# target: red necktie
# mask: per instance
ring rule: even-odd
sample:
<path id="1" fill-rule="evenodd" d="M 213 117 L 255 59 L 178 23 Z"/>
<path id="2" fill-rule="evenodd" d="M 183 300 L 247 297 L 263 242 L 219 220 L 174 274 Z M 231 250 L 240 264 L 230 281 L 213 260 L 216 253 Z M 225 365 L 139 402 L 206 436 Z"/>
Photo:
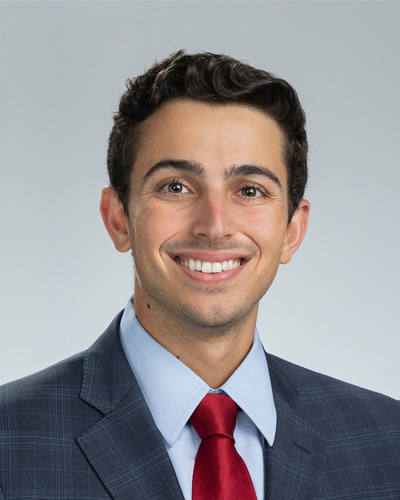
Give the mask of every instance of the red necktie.
<path id="1" fill-rule="evenodd" d="M 196 457 L 193 476 L 192 500 L 257 500 L 253 485 L 247 468 L 243 460 L 236 450 L 234 443 L 233 432 L 236 424 L 237 410 L 237 404 L 230 398 L 220 394 L 207 394 L 200 403 L 189 420 L 202 440 Z"/>

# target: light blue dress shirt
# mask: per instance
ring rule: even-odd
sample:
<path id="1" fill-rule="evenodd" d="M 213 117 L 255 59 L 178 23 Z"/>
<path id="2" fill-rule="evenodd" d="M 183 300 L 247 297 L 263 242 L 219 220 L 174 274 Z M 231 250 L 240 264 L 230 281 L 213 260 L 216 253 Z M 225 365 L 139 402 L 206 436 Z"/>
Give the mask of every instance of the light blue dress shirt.
<path id="1" fill-rule="evenodd" d="M 160 432 L 174 468 L 185 500 L 191 500 L 192 480 L 195 457 L 201 440 L 188 420 L 199 403 L 208 392 L 223 392 L 233 399 L 243 411 L 238 412 L 237 422 L 234 434 L 236 448 L 246 464 L 253 482 L 258 500 L 264 499 L 264 462 L 263 458 L 264 440 L 272 447 L 276 430 L 276 413 L 267 363 L 262 345 L 256 329 L 252 348 L 241 364 L 223 386 L 217 391 L 213 390 L 197 375 L 149 335 L 137 320 L 132 302 L 129 301 L 123 314 L 120 327 L 121 342 L 125 353 L 155 422 Z"/>

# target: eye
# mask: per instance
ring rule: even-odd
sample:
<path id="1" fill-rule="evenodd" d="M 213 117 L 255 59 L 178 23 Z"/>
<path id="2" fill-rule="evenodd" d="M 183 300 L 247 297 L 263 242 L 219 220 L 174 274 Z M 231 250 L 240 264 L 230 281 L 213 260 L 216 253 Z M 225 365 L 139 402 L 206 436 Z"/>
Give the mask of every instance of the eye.
<path id="1" fill-rule="evenodd" d="M 180 183 L 169 183 L 167 186 L 168 191 L 172 193 L 179 193 L 188 192 L 188 190 Z"/>
<path id="2" fill-rule="evenodd" d="M 262 198 L 266 197 L 266 193 L 265 192 L 260 186 L 254 185 L 247 185 L 242 187 L 239 191 L 239 195 L 245 198 Z"/>
<path id="3" fill-rule="evenodd" d="M 253 187 L 244 187 L 246 188 L 242 188 L 241 193 L 243 196 L 248 197 L 256 197 L 257 195 L 257 189 Z"/>
<path id="4" fill-rule="evenodd" d="M 177 180 L 173 180 L 168 182 L 161 186 L 160 190 L 167 193 L 174 194 L 185 194 L 189 193 L 189 191 L 183 183 Z"/>

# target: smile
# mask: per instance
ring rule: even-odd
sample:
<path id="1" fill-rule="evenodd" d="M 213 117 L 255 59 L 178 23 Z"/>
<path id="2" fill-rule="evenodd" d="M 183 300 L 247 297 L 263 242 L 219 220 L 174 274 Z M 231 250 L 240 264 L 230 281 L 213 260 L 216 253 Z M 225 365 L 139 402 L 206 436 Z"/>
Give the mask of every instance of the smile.
<path id="1" fill-rule="evenodd" d="M 190 259 L 185 259 L 181 257 L 176 257 L 176 262 L 185 267 L 193 271 L 195 271 L 210 274 L 214 274 L 235 269 L 243 264 L 243 259 L 232 259 L 219 262 L 212 262 Z"/>

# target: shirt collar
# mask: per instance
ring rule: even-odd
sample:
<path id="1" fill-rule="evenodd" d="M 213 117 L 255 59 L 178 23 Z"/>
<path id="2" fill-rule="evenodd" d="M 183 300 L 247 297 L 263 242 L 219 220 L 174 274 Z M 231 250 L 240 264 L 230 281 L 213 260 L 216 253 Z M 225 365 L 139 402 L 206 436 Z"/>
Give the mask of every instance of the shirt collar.
<path id="1" fill-rule="evenodd" d="M 156 424 L 167 443 L 172 446 L 195 409 L 202 399 L 211 389 L 203 380 L 149 335 L 137 320 L 131 300 L 129 301 L 121 319 L 120 333 L 123 349 Z M 230 396 L 242 410 L 246 413 L 266 439 L 269 445 L 273 445 L 276 429 L 276 414 L 266 357 L 256 329 L 252 348 L 244 360 L 228 380 L 220 389 Z"/>

